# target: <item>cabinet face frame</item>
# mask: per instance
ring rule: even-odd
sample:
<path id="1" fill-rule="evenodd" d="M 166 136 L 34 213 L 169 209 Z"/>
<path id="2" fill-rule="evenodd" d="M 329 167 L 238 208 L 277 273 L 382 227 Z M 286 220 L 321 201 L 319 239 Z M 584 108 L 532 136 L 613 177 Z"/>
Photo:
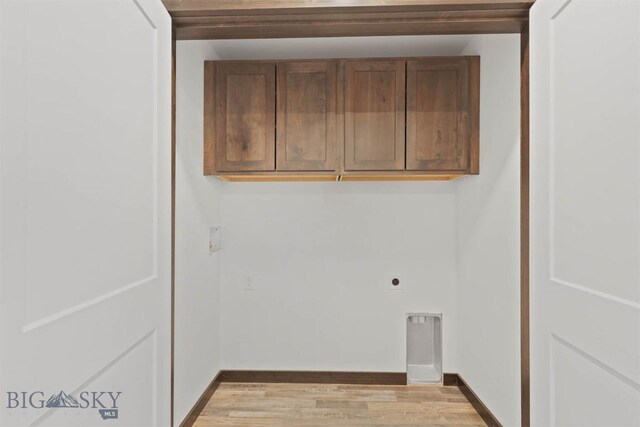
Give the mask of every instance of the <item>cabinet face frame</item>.
<path id="1" fill-rule="evenodd" d="M 280 62 L 277 66 L 277 108 L 276 171 L 335 171 L 337 163 L 336 152 L 337 135 L 336 131 L 337 121 L 337 72 L 338 62 L 334 60 L 320 61 Z M 310 93 L 296 93 L 289 83 L 289 76 L 298 76 L 301 90 L 314 90 L 312 78 L 319 76 L 324 76 L 324 94 L 323 123 L 315 123 L 321 131 L 322 142 L 318 138 L 309 140 L 303 135 L 294 135 L 302 133 L 305 125 L 313 126 L 308 117 L 304 118 L 305 113 L 311 114 L 310 109 L 306 110 L 304 104 L 311 107 L 319 100 L 309 98 Z M 320 145 L 324 153 L 324 159 L 306 159 L 302 158 L 312 150 L 316 150 L 320 147 L 312 145 Z M 302 109 L 300 121 L 296 119 L 289 110 L 291 97 L 296 97 L 294 106 Z M 299 153 L 299 158 L 288 158 L 289 150 Z M 290 124 L 292 128 L 294 136 L 289 133 Z M 301 79 L 308 78 L 306 83 Z"/>
<path id="2" fill-rule="evenodd" d="M 380 60 L 370 60 L 345 60 L 345 97 L 344 102 L 345 108 L 344 115 L 345 119 L 344 160 L 344 171 L 366 171 L 405 170 L 405 66 L 406 62 L 404 59 Z M 393 158 L 381 160 L 365 159 L 357 160 L 357 142 L 358 113 L 356 109 L 359 95 L 372 101 L 369 105 L 376 105 L 376 99 L 371 100 L 372 95 L 371 91 L 364 93 L 356 93 L 358 84 L 356 78 L 358 73 L 394 73 L 394 81 L 393 106 L 392 111 L 394 115 L 393 120 L 394 125 L 392 142 L 383 140 L 382 144 L 392 144 Z M 385 94 L 376 94 L 380 97 L 385 101 Z"/>
<path id="3" fill-rule="evenodd" d="M 275 126 L 276 62 L 264 62 L 230 61 L 226 62 L 206 61 L 205 68 L 205 151 L 210 156 L 214 153 L 215 164 L 209 159 L 205 159 L 205 173 L 213 167 L 216 172 L 267 171 L 275 171 Z M 256 124 L 253 107 L 248 100 L 254 101 L 255 97 L 241 96 L 229 97 L 230 84 L 229 76 L 237 76 L 246 80 L 237 82 L 236 92 L 249 90 L 241 84 L 254 84 L 262 78 L 264 82 L 262 88 L 264 96 L 257 101 L 264 106 L 256 109 L 263 119 Z M 238 125 L 237 131 L 241 138 L 247 138 L 247 144 L 233 144 L 234 148 L 242 147 L 237 159 L 229 159 L 229 125 Z M 250 154 L 252 148 L 262 152 L 262 159 L 243 159 L 244 154 Z M 234 105 L 228 100 L 237 101 L 245 101 Z M 256 145 L 255 136 L 259 145 L 262 136 L 262 147 Z"/>

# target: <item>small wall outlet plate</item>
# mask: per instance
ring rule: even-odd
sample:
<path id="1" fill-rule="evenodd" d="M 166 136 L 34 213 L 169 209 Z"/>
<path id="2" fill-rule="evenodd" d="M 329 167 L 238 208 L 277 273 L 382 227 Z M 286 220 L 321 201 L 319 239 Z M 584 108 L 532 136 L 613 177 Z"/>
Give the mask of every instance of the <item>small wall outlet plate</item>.
<path id="1" fill-rule="evenodd" d="M 255 290 L 255 281 L 253 277 L 251 276 L 245 276 L 243 280 L 243 289 L 246 291 L 251 291 Z"/>
<path id="2" fill-rule="evenodd" d="M 404 286 L 401 279 L 398 275 L 394 275 L 389 277 L 387 284 L 387 289 L 390 290 L 396 291 L 400 291 L 404 290 Z"/>
<path id="3" fill-rule="evenodd" d="M 219 251 L 221 248 L 221 227 L 209 227 L 209 254 Z"/>

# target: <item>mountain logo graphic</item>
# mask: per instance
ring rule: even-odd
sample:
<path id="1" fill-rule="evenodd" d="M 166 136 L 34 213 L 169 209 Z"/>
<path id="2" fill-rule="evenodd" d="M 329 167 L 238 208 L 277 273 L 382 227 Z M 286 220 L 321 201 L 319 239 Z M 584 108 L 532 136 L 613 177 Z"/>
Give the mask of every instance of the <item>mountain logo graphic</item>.
<path id="1" fill-rule="evenodd" d="M 71 395 L 67 395 L 64 391 L 61 391 L 57 394 L 53 394 L 47 401 L 45 406 L 48 408 L 78 408 L 79 404 L 77 400 Z"/>

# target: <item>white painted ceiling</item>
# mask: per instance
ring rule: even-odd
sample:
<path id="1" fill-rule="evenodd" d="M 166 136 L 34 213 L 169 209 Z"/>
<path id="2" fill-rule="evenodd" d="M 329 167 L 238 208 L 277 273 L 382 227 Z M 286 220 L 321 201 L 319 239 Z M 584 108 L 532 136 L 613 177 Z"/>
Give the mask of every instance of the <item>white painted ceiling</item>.
<path id="1" fill-rule="evenodd" d="M 420 56 L 459 55 L 475 36 L 471 35 L 436 35 L 432 36 L 404 36 L 313 38 L 283 39 L 214 40 L 208 41 L 220 60 L 249 59 L 290 59 L 335 58 L 380 57 Z"/>

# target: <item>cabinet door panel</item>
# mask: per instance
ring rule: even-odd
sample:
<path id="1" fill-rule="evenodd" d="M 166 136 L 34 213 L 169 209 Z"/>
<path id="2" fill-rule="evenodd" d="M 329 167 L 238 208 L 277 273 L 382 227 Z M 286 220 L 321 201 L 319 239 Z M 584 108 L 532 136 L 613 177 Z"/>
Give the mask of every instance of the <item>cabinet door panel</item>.
<path id="1" fill-rule="evenodd" d="M 407 61 L 407 170 L 456 171 L 469 169 L 469 156 L 471 129 L 470 65 L 469 58 L 433 58 Z"/>
<path id="2" fill-rule="evenodd" d="M 345 170 L 403 170 L 404 166 L 405 141 L 404 137 L 405 103 L 405 61 L 349 61 L 346 65 L 345 122 Z"/>
<path id="3" fill-rule="evenodd" d="M 336 162 L 336 62 L 330 61 L 319 61 L 319 62 L 278 63 L 278 78 L 277 147 L 276 157 L 277 161 L 277 170 L 296 171 L 328 171 L 335 170 Z"/>
<path id="4" fill-rule="evenodd" d="M 273 171 L 275 167 L 275 63 L 219 63 L 216 67 L 216 165 L 218 171 Z"/>

